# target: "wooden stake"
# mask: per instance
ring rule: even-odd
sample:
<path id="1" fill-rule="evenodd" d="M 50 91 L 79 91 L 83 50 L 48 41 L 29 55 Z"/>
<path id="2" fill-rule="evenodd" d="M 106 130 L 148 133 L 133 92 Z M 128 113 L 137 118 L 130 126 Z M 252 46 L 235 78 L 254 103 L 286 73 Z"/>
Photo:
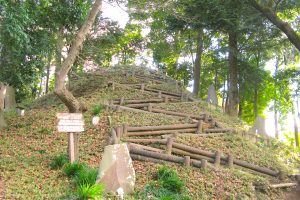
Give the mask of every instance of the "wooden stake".
<path id="1" fill-rule="evenodd" d="M 164 103 L 168 103 L 169 101 L 167 96 L 165 96 L 164 99 Z"/>
<path id="2" fill-rule="evenodd" d="M 196 134 L 201 134 L 202 133 L 203 125 L 203 121 L 201 120 L 199 120 L 197 128 Z"/>
<path id="3" fill-rule="evenodd" d="M 171 155 L 172 152 L 173 138 L 168 138 L 167 141 L 166 150 L 166 154 Z"/>
<path id="4" fill-rule="evenodd" d="M 190 166 L 190 160 L 191 162 L 190 157 L 190 156 L 184 156 L 184 166 Z"/>
<path id="5" fill-rule="evenodd" d="M 205 159 L 201 159 L 201 168 L 205 169 L 206 167 L 207 169 L 207 160 Z"/>
<path id="6" fill-rule="evenodd" d="M 215 166 L 219 166 L 221 162 L 221 151 L 217 150 L 219 151 L 216 151 L 215 156 L 215 160 L 214 164 Z"/>
<path id="7" fill-rule="evenodd" d="M 125 102 L 124 97 L 121 97 L 120 100 L 120 105 L 123 105 Z"/>
<path id="8" fill-rule="evenodd" d="M 126 124 L 125 124 L 123 126 L 123 134 L 127 134 L 128 130 L 127 132 L 128 125 Z"/>
<path id="9" fill-rule="evenodd" d="M 145 86 L 144 84 L 141 84 L 141 91 L 144 92 Z"/>
<path id="10" fill-rule="evenodd" d="M 158 91 L 158 98 L 161 98 L 162 96 L 162 95 L 161 91 Z"/>
<path id="11" fill-rule="evenodd" d="M 230 154 L 228 156 L 228 163 L 227 163 L 229 168 L 232 168 L 233 166 L 233 156 L 234 155 Z"/>
<path id="12" fill-rule="evenodd" d="M 152 104 L 150 102 L 148 105 L 148 111 L 151 112 L 152 112 Z"/>

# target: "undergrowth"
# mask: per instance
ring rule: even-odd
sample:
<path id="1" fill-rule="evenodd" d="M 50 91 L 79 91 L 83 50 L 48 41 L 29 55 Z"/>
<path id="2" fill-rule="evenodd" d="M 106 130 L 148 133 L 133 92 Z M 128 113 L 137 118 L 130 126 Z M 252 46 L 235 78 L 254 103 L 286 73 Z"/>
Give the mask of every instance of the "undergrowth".
<path id="1" fill-rule="evenodd" d="M 159 168 L 155 178 L 155 180 L 149 182 L 142 191 L 135 194 L 135 198 L 140 199 L 148 199 L 173 200 L 190 200 L 191 198 L 186 194 L 186 190 L 184 182 L 180 179 L 176 171 L 171 169 L 167 166 L 163 166 Z"/>

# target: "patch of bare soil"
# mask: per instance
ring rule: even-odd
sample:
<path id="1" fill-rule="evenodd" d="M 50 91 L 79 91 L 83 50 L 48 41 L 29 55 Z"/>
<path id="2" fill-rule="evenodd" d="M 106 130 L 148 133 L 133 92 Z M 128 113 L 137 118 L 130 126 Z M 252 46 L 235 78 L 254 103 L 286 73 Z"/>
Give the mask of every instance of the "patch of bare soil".
<path id="1" fill-rule="evenodd" d="M 293 189 L 289 192 L 286 193 L 284 197 L 284 200 L 300 200 L 300 186 L 297 187 Z"/>

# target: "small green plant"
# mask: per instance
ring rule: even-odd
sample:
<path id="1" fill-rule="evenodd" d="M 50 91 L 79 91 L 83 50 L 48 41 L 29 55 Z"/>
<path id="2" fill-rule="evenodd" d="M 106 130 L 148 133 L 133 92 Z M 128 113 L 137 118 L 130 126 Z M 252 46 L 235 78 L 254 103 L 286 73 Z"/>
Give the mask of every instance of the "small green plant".
<path id="1" fill-rule="evenodd" d="M 102 197 L 103 193 L 104 186 L 101 184 L 96 184 L 92 185 L 88 184 L 82 184 L 77 187 L 76 193 L 78 197 L 78 199 L 83 200 L 93 199 L 100 198 Z"/>
<path id="2" fill-rule="evenodd" d="M 95 184 L 98 172 L 96 171 L 98 170 L 89 167 L 85 167 L 79 171 L 78 172 L 75 176 L 74 179 L 76 185 L 80 185 L 87 184 L 91 185 Z"/>
<path id="3" fill-rule="evenodd" d="M 103 110 L 103 106 L 101 105 L 95 105 L 94 107 L 93 105 L 92 112 L 93 116 L 96 116 L 100 114 Z"/>
<path id="4" fill-rule="evenodd" d="M 67 162 L 68 164 L 68 159 L 67 155 L 63 154 L 62 154 L 58 156 L 55 156 L 50 164 L 50 168 L 53 169 L 59 169 L 65 165 Z"/>
<path id="5" fill-rule="evenodd" d="M 165 166 L 159 168 L 157 176 L 158 178 L 158 180 L 162 186 L 163 187 L 171 191 L 180 193 L 183 189 L 184 188 L 184 184 L 182 180 L 178 177 L 177 172 Z"/>
<path id="6" fill-rule="evenodd" d="M 75 177 L 79 172 L 85 168 L 85 165 L 77 162 L 73 162 L 75 163 L 70 163 L 66 164 L 63 170 L 65 174 L 69 177 Z"/>
<path id="7" fill-rule="evenodd" d="M 186 196 L 185 186 L 183 182 L 178 176 L 177 172 L 176 171 L 171 169 L 166 166 L 161 166 L 163 167 L 160 167 L 157 173 L 157 179 L 156 181 L 152 181 L 145 186 L 144 190 L 140 192 L 135 195 L 137 199 L 149 199 L 149 197 L 156 197 L 152 199 L 169 200 L 188 200 L 192 199 L 187 195 Z"/>

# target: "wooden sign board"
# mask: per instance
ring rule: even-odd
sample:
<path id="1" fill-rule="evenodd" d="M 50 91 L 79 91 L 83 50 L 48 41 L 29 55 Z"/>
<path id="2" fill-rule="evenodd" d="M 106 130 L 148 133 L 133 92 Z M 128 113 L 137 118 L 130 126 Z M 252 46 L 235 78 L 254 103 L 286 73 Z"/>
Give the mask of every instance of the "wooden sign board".
<path id="1" fill-rule="evenodd" d="M 58 125 L 57 127 L 59 132 L 83 132 L 84 130 L 84 122 L 82 113 L 59 113 L 58 112 L 57 117 L 59 120 Z"/>

